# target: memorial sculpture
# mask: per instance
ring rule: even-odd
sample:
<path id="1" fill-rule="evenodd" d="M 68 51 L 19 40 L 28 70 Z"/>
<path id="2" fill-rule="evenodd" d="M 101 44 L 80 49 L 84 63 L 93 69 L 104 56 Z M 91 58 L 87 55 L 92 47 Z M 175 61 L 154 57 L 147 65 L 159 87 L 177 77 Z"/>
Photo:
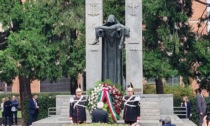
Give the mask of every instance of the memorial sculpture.
<path id="1" fill-rule="evenodd" d="M 112 83 L 117 84 L 122 84 L 123 82 L 123 64 L 122 55 L 125 38 L 130 36 L 130 29 L 119 23 L 119 22 L 115 17 L 114 15 L 109 15 L 107 19 L 105 24 L 103 26 L 99 26 L 95 28 L 96 34 L 96 39 L 93 44 L 93 45 L 98 43 L 101 36 L 102 40 L 102 81 L 104 81 L 108 79 L 112 81 Z"/>

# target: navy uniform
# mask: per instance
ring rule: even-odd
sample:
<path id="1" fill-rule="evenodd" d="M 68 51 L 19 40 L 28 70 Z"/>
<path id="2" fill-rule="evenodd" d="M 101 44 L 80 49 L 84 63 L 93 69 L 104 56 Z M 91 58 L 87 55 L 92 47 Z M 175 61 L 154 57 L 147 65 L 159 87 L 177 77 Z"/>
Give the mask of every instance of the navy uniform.
<path id="1" fill-rule="evenodd" d="M 70 99 L 70 106 L 69 115 L 71 120 L 72 118 L 74 124 L 75 123 L 80 123 L 80 124 L 85 122 L 86 120 L 86 106 L 87 100 L 85 96 L 79 96 L 81 97 L 76 96 L 72 99 Z M 81 91 L 81 89 L 77 89 L 76 92 Z"/>
<path id="2" fill-rule="evenodd" d="M 140 117 L 140 105 L 139 100 L 140 102 L 140 97 L 133 95 L 130 96 L 128 95 L 123 97 L 124 105 L 124 111 L 123 118 L 126 124 L 131 124 L 129 125 L 136 123 L 138 118 L 139 121 Z M 132 88 L 128 88 L 128 91 L 132 91 Z"/>

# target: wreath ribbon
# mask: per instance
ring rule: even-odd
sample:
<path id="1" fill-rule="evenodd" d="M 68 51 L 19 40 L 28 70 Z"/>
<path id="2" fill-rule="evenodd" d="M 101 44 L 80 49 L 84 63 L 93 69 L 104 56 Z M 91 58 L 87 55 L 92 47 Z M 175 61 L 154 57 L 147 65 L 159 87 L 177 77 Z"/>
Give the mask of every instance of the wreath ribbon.
<path id="1" fill-rule="evenodd" d="M 112 100 L 112 99 L 108 91 L 108 88 L 105 88 L 105 87 L 101 90 L 103 91 L 100 91 L 99 101 L 98 99 L 99 102 L 104 102 L 105 98 L 108 104 L 109 109 L 111 113 L 113 120 L 116 122 L 117 119 L 119 118 L 116 112 L 112 103 L 113 103 Z"/>

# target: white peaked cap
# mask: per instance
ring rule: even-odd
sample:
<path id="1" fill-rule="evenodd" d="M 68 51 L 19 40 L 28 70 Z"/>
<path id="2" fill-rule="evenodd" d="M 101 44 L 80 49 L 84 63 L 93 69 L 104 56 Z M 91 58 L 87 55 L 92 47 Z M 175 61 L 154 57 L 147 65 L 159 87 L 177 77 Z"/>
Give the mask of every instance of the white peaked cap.
<path id="1" fill-rule="evenodd" d="M 78 89 L 77 87 L 76 92 L 82 92 L 82 91 L 79 87 Z"/>

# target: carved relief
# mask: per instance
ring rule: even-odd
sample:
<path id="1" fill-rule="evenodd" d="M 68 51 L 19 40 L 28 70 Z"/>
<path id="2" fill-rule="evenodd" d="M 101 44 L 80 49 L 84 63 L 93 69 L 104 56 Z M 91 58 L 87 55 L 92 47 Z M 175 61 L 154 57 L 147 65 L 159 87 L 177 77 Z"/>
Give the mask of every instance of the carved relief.
<path id="1" fill-rule="evenodd" d="M 137 8 L 141 5 L 138 3 L 128 3 L 128 7 L 130 8 L 130 15 L 132 16 L 136 16 L 137 14 Z"/>
<path id="2" fill-rule="evenodd" d="M 96 9 L 99 3 L 89 3 L 89 5 L 91 8 L 91 10 L 88 14 L 88 15 L 93 16 L 98 16 L 99 15 L 99 11 L 96 10 L 98 9 Z"/>

